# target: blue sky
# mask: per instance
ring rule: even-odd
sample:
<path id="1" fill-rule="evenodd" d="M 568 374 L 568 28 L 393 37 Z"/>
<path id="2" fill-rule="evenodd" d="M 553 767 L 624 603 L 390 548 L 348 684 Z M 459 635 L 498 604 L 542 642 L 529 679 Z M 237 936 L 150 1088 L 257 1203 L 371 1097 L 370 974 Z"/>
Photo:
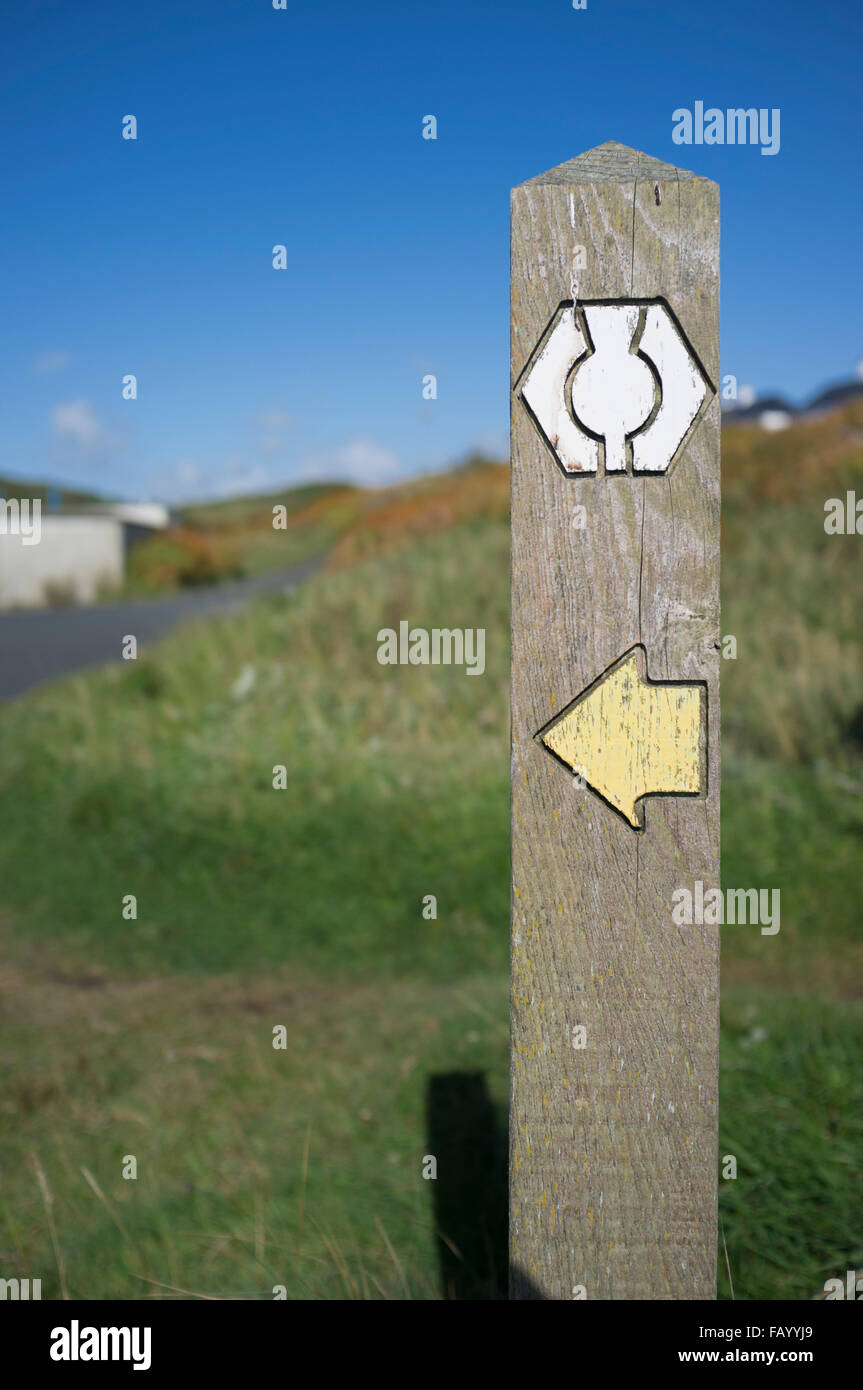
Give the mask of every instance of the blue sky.
<path id="1" fill-rule="evenodd" d="M 0 474 L 84 484 L 113 495 L 178 498 L 248 491 L 332 475 L 376 483 L 443 466 L 474 448 L 503 452 L 508 430 L 508 228 L 510 187 L 605 140 L 616 139 L 720 181 L 722 196 L 722 369 L 763 393 L 775 388 L 798 400 L 854 372 L 863 350 L 859 265 L 863 196 L 859 174 L 861 18 L 856 0 L 819 6 L 794 0 L 712 5 L 591 0 L 577 12 L 569 0 L 510 3 L 314 3 L 229 0 L 29 0 L 0 14 L 3 221 Z M 716 107 L 781 108 L 781 149 L 764 157 L 757 146 L 676 146 L 671 139 L 673 110 L 701 101 Z M 289 270 L 272 270 L 272 246 L 287 246 Z M 135 373 L 140 398 L 123 401 L 121 379 Z M 438 400 L 422 401 L 425 373 L 438 376 Z M 121 139 L 121 118 L 137 117 L 138 141 Z M 421 139 L 422 117 L 437 117 L 438 140 Z"/>

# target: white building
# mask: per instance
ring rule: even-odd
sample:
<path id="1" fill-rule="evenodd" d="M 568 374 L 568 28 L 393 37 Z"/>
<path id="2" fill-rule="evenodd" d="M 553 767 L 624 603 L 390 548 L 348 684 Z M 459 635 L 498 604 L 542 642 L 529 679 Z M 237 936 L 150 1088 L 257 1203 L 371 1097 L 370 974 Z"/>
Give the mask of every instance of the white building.
<path id="1" fill-rule="evenodd" d="M 169 508 L 163 504 L 152 502 L 107 502 L 103 503 L 91 503 L 75 506 L 75 513 L 79 515 L 111 517 L 133 526 L 154 529 L 164 529 L 169 525 L 171 520 Z"/>
<path id="2" fill-rule="evenodd" d="M 78 508 L 74 513 L 45 512 L 37 500 L 19 503 L 14 499 L 0 499 L 0 609 L 40 606 L 56 603 L 86 603 L 94 601 L 103 592 L 118 588 L 124 583 L 127 551 L 132 544 L 170 523 L 169 510 L 159 504 L 141 503 L 96 504 Z"/>

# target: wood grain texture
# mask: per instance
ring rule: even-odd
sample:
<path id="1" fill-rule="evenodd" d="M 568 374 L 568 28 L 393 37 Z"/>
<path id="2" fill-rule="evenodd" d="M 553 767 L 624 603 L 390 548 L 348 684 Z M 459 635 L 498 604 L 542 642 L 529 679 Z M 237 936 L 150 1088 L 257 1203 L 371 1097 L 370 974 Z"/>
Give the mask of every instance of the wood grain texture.
<path id="1" fill-rule="evenodd" d="M 579 299 L 622 300 L 665 297 L 715 388 L 718 384 L 718 187 L 618 144 L 608 144 L 512 190 L 512 1046 L 510 1161 L 511 1297 L 570 1300 L 582 1285 L 588 1299 L 702 1299 L 715 1297 L 717 1164 L 718 928 L 674 925 L 672 895 L 677 888 L 719 887 L 719 397 L 715 394 L 670 471 L 663 476 L 563 475 L 514 388 L 560 303 L 569 300 L 576 246 L 586 247 L 586 268 L 577 271 Z M 588 789 L 580 789 L 534 736 L 637 643 L 644 646 L 651 680 L 704 682 L 707 690 L 707 795 L 648 799 L 643 833 L 637 832 Z M 573 1048 L 573 1027 L 586 1028 L 586 1048 Z M 578 504 L 587 508 L 584 530 L 573 525 Z"/>

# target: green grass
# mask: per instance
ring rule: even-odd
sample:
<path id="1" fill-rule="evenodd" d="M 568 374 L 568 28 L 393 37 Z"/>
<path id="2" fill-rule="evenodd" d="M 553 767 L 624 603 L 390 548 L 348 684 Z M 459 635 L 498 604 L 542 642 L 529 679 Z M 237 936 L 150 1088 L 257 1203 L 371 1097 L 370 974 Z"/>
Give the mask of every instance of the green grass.
<path id="1" fill-rule="evenodd" d="M 863 1151 L 863 1005 L 818 1002 L 765 990 L 737 989 L 724 994 L 721 1021 L 720 1120 L 720 1154 L 737 1157 L 737 1179 L 720 1182 L 720 1219 L 729 1257 L 722 1248 L 719 1260 L 719 1295 L 741 1299 L 813 1299 L 826 1280 L 863 1264 L 863 1187 L 860 1176 L 860 1156 Z"/>
<path id="2" fill-rule="evenodd" d="M 400 981 L 385 991 L 330 977 L 325 984 L 293 972 L 118 983 L 103 976 L 63 976 L 31 961 L 26 988 L 16 990 L 3 1045 L 21 1057 L 5 1106 L 15 1119 L 5 1144 L 3 1190 L 0 1241 L 6 1275 L 19 1268 L 43 1279 L 43 1298 L 96 1298 L 201 1297 L 272 1299 L 274 1286 L 283 1284 L 290 1299 L 438 1297 L 437 1222 L 465 1250 L 505 1212 L 505 1187 L 484 1223 L 482 1203 L 489 1172 L 465 1194 L 461 1211 L 435 1212 L 439 1184 L 422 1179 L 429 1130 L 427 1103 L 432 1078 L 476 1069 L 494 1079 L 493 1110 L 505 1124 L 508 978 L 500 970 L 453 987 Z M 505 1270 L 494 1268 L 480 1242 L 470 1268 L 470 1293 L 488 1297 L 505 1286 Z M 58 1261 L 34 1164 L 45 1173 L 62 1267 Z M 477 1140 L 474 1118 L 463 1105 L 460 1116 L 467 1144 Z M 287 1049 L 273 1050 L 272 1029 L 287 1027 Z M 138 1160 L 135 1181 L 121 1176 L 128 1155 Z"/>
<path id="3" fill-rule="evenodd" d="M 723 947 L 741 980 L 756 968 L 777 987 L 809 993 L 863 998 L 863 917 L 860 910 L 860 895 L 863 890 L 863 774 L 858 766 L 851 774 L 823 762 L 813 767 L 787 767 L 757 760 L 733 761 L 729 757 L 723 780 L 722 864 L 724 887 L 781 889 L 781 930 L 772 938 L 748 927 L 726 927 L 723 936 Z"/>
<path id="4" fill-rule="evenodd" d="M 414 968 L 439 979 L 506 963 L 508 947 L 508 763 L 506 745 L 506 530 L 486 523 L 475 526 L 458 558 L 448 537 L 438 537 L 401 562 L 372 562 L 360 572 L 343 572 L 290 596 L 263 601 L 243 616 L 184 628 L 140 660 L 80 677 L 1 713 L 7 758 L 0 774 L 0 869 L 7 905 L 26 914 L 28 934 L 61 935 L 65 947 L 83 955 L 95 949 L 111 970 L 265 968 L 285 960 L 377 975 Z M 458 668 L 381 667 L 376 632 L 406 612 L 427 625 L 490 626 L 496 634 L 485 678 L 474 679 Z M 426 894 L 436 894 L 450 924 L 446 950 L 421 929 L 420 907 Z M 140 914 L 134 928 L 120 916 L 121 898 L 136 895 Z M 287 789 L 273 790 L 273 767 L 287 767 Z M 241 699 L 232 692 L 246 670 L 255 682 Z M 26 778 L 27 797 L 10 794 Z"/>
<path id="5" fill-rule="evenodd" d="M 489 1186 L 489 1161 L 465 1186 L 464 1169 L 491 1142 L 490 1166 L 504 1172 L 508 1045 L 508 763 L 506 734 L 508 536 L 504 526 L 479 523 L 466 528 L 456 552 L 448 535 L 434 538 L 412 552 L 318 580 L 293 596 L 263 600 L 241 616 L 187 627 L 137 662 L 74 678 L 0 711 L 8 760 L 0 772 L 0 873 L 4 882 L 6 956 L 20 965 L 8 999 L 16 1018 L 6 1055 L 21 1058 L 7 1110 L 13 1132 L 5 1159 L 0 1243 L 6 1266 L 43 1272 L 45 1297 L 60 1297 L 60 1276 L 31 1155 L 37 1154 L 49 1183 L 66 1285 L 73 1297 L 137 1297 L 163 1283 L 192 1295 L 267 1297 L 281 1283 L 292 1297 L 438 1297 L 442 1272 L 460 1296 L 497 1297 L 505 1286 L 505 1185 Z M 426 625 L 489 626 L 498 636 L 483 680 L 452 668 L 387 668 L 377 664 L 377 630 L 405 613 Z M 452 1154 L 447 1185 L 422 1180 L 422 1158 L 430 1146 Z M 452 1073 L 484 1076 L 487 1114 L 478 1108 Z M 137 1184 L 120 1177 L 124 1153 L 140 1158 Z M 138 919 L 123 920 L 120 900 L 130 892 L 138 898 Z M 442 1085 L 447 1124 L 426 1110 Z M 272 1027 L 288 1027 L 288 1050 L 272 1050 Z M 273 790 L 272 768 L 288 767 L 288 789 Z M 436 1211 L 456 1172 L 457 1202 Z M 438 919 L 423 919 L 423 898 L 437 897 Z M 82 1175 L 82 1165 L 96 1178 L 104 1203 Z M 27 797 L 10 794 L 27 778 Z"/>
<path id="6" fill-rule="evenodd" d="M 0 864 L 7 1066 L 12 1064 L 0 1185 L 2 1273 L 44 1278 L 44 1297 L 61 1296 L 61 1274 L 71 1297 L 269 1297 L 278 1283 L 293 1297 L 440 1297 L 442 1273 L 450 1294 L 490 1298 L 503 1289 L 500 1171 L 508 1087 L 508 533 L 504 523 L 475 520 L 224 618 L 184 628 L 134 662 L 72 678 L 0 709 Z M 723 662 L 723 884 L 781 888 L 781 933 L 769 938 L 746 926 L 723 931 L 721 1153 L 737 1156 L 738 1179 L 721 1182 L 720 1296 L 739 1298 L 811 1298 L 829 1277 L 863 1261 L 863 1194 L 860 1187 L 863 940 L 857 899 L 863 879 L 861 571 L 854 538 L 824 538 L 817 478 L 810 496 L 767 502 L 734 474 L 725 515 L 723 631 L 738 636 L 738 660 Z M 421 626 L 486 627 L 487 672 L 377 665 L 377 631 L 404 617 Z M 450 1207 L 435 1207 L 455 1185 L 423 1181 L 422 1155 L 444 1149 L 462 1182 Z M 121 1179 L 124 1154 L 139 1158 L 138 1181 Z M 137 895 L 137 921 L 122 919 L 123 895 Z M 289 1029 L 286 1051 L 271 1048 L 275 1025 Z M 287 790 L 272 789 L 275 764 L 287 767 Z M 438 899 L 437 921 L 421 916 L 427 894 Z"/>

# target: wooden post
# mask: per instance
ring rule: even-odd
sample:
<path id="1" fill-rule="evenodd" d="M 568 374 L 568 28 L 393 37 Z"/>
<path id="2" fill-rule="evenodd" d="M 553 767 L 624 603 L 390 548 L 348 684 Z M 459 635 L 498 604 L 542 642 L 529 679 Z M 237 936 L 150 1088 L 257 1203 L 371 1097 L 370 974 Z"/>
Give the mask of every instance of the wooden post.
<path id="1" fill-rule="evenodd" d="M 609 142 L 512 190 L 512 979 L 510 1183 L 511 1297 L 518 1299 L 707 1299 L 715 1297 L 717 1168 L 718 927 L 699 925 L 704 894 L 719 886 L 719 606 L 718 187 L 712 182 Z"/>

